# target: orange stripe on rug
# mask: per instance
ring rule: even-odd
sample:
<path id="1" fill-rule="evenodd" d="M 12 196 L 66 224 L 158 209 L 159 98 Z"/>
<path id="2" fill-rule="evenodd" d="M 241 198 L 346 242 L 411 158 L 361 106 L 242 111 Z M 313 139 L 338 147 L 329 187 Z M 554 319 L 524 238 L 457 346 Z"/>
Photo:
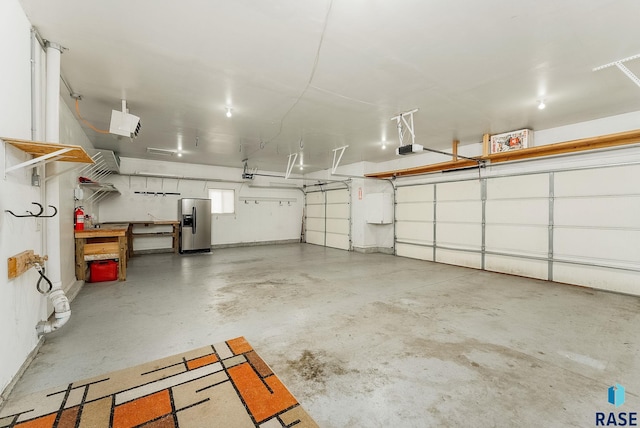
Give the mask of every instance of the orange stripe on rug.
<path id="1" fill-rule="evenodd" d="M 49 428 L 53 427 L 53 425 L 56 419 L 57 415 L 56 413 L 52 414 L 46 415 L 33 420 L 20 423 L 15 425 L 16 428 Z"/>
<path id="2" fill-rule="evenodd" d="M 218 360 L 217 356 L 215 354 L 211 354 L 188 361 L 187 362 L 187 367 L 190 371 L 191 370 L 210 364 L 217 362 Z"/>
<path id="3" fill-rule="evenodd" d="M 248 363 L 243 363 L 237 366 L 229 368 L 228 372 L 232 380 L 254 418 L 258 423 L 281 412 L 290 407 L 298 403 L 296 400 L 275 375 L 264 379 L 271 391 L 265 386 L 262 380 Z"/>
<path id="4" fill-rule="evenodd" d="M 253 350 L 251 346 L 244 337 L 240 337 L 227 341 L 229 347 L 236 356 L 243 353 L 248 352 Z"/>
<path id="5" fill-rule="evenodd" d="M 170 396 L 168 390 L 162 390 L 162 391 L 124 403 L 115 407 L 113 417 L 113 428 L 130 428 L 155 419 L 172 412 Z"/>

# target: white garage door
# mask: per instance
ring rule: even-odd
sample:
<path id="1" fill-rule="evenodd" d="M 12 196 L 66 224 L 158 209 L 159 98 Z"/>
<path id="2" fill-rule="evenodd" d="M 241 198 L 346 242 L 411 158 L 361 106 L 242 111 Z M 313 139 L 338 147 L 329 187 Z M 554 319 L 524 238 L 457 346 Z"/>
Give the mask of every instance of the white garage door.
<path id="1" fill-rule="evenodd" d="M 398 187 L 396 195 L 396 255 L 477 268 L 639 295 L 638 275 L 640 270 L 640 194 L 637 189 L 640 179 L 640 164 L 519 175 Z"/>
<path id="2" fill-rule="evenodd" d="M 348 189 L 333 190 L 310 192 L 306 194 L 306 242 L 308 243 L 346 250 L 350 250 L 350 194 Z"/>
<path id="3" fill-rule="evenodd" d="M 548 260 L 549 246 L 549 220 L 550 216 L 549 203 L 549 173 L 540 174 L 494 178 L 487 179 L 486 210 L 485 216 L 486 220 L 485 268 L 488 270 L 548 280 L 549 264 Z"/>
<path id="4" fill-rule="evenodd" d="M 481 183 L 478 179 L 458 182 L 438 183 L 436 189 L 436 242 L 437 248 L 435 261 L 463 266 L 478 268 L 482 268 L 482 212 Z"/>
<path id="5" fill-rule="evenodd" d="M 467 181 L 398 187 L 396 197 L 396 254 L 401 256 L 472 267 L 481 267 L 482 221 L 482 207 L 480 185 L 477 180 Z"/>
<path id="6" fill-rule="evenodd" d="M 625 293 L 640 294 L 638 279 L 640 268 L 640 194 L 637 189 L 640 178 L 640 165 L 635 165 L 623 166 L 585 170 L 558 172 L 552 177 L 554 193 L 553 204 L 553 258 L 552 279 L 556 281 L 589 286 Z"/>
<path id="7" fill-rule="evenodd" d="M 420 185 L 407 187 L 398 187 L 396 197 L 396 254 L 400 256 L 432 261 L 434 260 L 434 185 Z"/>

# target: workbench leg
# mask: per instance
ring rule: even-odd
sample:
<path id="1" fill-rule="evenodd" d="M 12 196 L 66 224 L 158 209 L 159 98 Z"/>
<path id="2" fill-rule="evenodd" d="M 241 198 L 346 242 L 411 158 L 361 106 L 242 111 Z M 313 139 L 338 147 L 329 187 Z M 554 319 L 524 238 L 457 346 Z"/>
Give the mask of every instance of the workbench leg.
<path id="1" fill-rule="evenodd" d="M 179 225 L 175 224 L 173 226 L 173 249 L 175 254 L 177 254 L 179 250 Z"/>
<path id="2" fill-rule="evenodd" d="M 128 252 L 127 244 L 127 240 L 126 236 L 118 236 L 119 250 L 119 281 L 125 281 L 126 279 L 127 251 Z"/>
<path id="3" fill-rule="evenodd" d="M 85 276 L 86 274 L 86 268 L 87 264 L 84 258 L 84 250 L 85 238 L 75 238 L 75 270 L 77 280 L 86 280 Z"/>

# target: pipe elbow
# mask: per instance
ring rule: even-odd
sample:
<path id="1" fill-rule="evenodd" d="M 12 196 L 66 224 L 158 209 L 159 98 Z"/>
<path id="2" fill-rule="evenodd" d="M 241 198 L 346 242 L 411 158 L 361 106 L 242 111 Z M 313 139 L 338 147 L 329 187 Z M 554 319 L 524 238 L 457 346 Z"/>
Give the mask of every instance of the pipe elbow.
<path id="1" fill-rule="evenodd" d="M 60 328 L 66 324 L 71 315 L 70 305 L 67 297 L 61 288 L 56 288 L 49 293 L 50 299 L 54 307 L 54 319 L 50 321 L 42 321 L 37 324 L 36 329 L 39 337 L 45 334 L 50 333 Z"/>

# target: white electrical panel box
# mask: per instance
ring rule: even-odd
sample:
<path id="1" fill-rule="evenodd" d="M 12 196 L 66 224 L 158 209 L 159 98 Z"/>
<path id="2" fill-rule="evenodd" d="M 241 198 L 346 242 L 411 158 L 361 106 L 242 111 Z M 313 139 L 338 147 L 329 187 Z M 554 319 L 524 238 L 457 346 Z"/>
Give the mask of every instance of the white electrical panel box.
<path id="1" fill-rule="evenodd" d="M 366 222 L 370 224 L 391 224 L 393 220 L 393 206 L 391 194 L 387 193 L 373 193 L 365 195 Z"/>

